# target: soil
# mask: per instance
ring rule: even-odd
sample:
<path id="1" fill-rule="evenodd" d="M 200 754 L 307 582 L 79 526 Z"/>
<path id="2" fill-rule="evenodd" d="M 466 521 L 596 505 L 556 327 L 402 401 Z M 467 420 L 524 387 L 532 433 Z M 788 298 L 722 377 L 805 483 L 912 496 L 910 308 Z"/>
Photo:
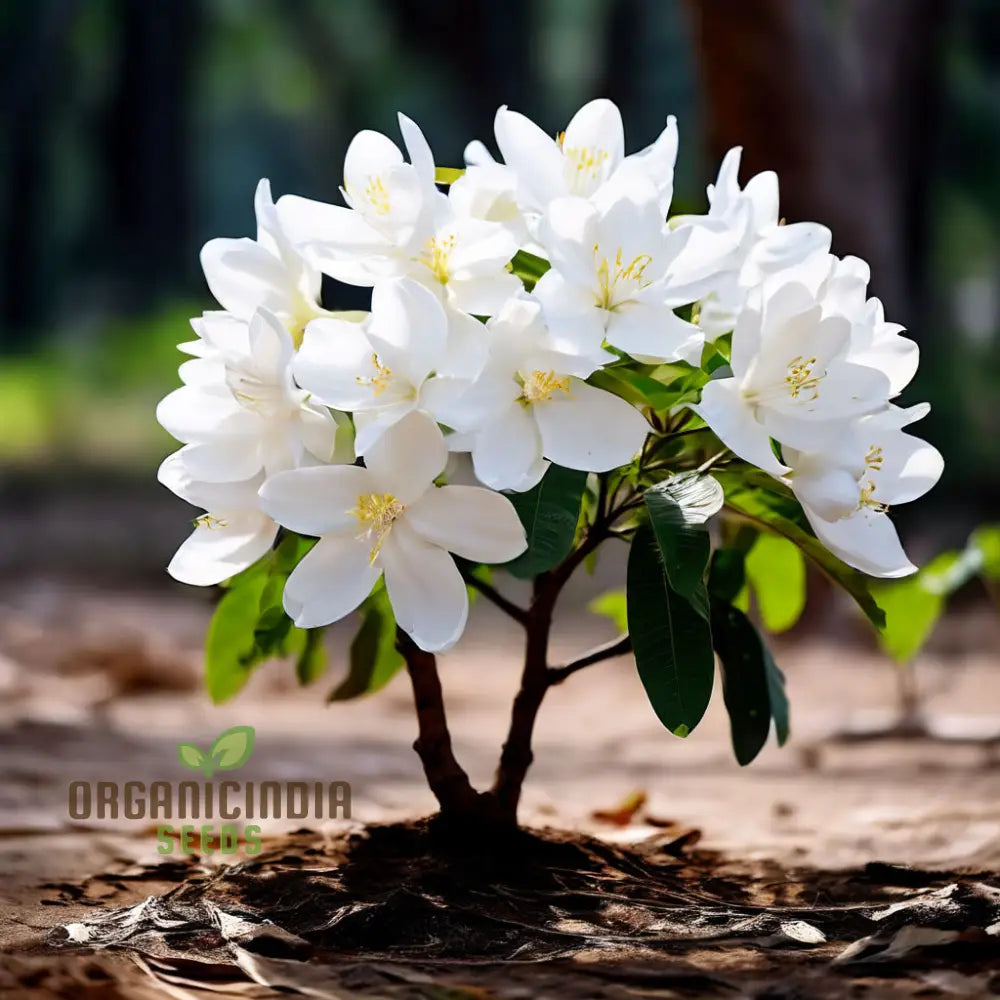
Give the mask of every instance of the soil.
<path id="1" fill-rule="evenodd" d="M 896 701 L 895 670 L 865 643 L 863 630 L 835 606 L 806 633 L 776 643 L 777 659 L 788 675 L 793 712 L 793 741 L 742 770 L 732 760 L 722 705 L 684 742 L 661 730 L 626 659 L 594 666 L 552 692 L 543 710 L 522 813 L 531 830 L 511 840 L 449 839 L 423 817 L 434 807 L 411 747 L 415 726 L 404 676 L 370 699 L 328 706 L 322 700 L 342 670 L 350 624 L 330 635 L 331 669 L 322 689 L 297 689 L 287 664 L 266 665 L 232 704 L 212 706 L 199 689 L 200 645 L 211 604 L 188 591 L 24 578 L 0 587 L 0 993 L 15 998 L 281 997 L 477 998 L 982 996 L 1000 993 L 1000 773 L 996 766 L 1000 705 L 997 621 L 973 607 L 945 624 L 918 669 L 924 711 L 937 738 L 843 739 L 843 733 L 891 721 Z M 241 775 L 245 780 L 346 780 L 352 785 L 352 821 L 264 823 L 265 851 L 260 856 L 159 856 L 150 821 L 70 822 L 66 805 L 67 781 L 180 779 L 176 742 L 205 744 L 235 723 L 256 726 L 257 749 Z M 518 633 L 478 601 L 468 638 L 441 666 L 458 755 L 479 785 L 489 780 L 518 674 L 512 651 Z M 574 585 L 556 642 L 557 660 L 612 637 L 611 628 L 580 610 L 612 573 Z"/>

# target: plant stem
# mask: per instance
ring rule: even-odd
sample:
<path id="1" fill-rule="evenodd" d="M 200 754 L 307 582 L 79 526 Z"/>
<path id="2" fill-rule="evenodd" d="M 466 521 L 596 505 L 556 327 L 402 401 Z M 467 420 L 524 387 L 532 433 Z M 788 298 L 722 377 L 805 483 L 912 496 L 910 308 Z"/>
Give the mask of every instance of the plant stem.
<path id="1" fill-rule="evenodd" d="M 629 634 L 595 648 L 575 659 L 561 666 L 550 667 L 547 672 L 548 684 L 552 686 L 561 683 L 567 678 L 578 671 L 593 664 L 628 653 L 632 648 L 631 640 Z"/>
<path id="2" fill-rule="evenodd" d="M 563 582 L 552 573 L 546 573 L 536 578 L 532 602 L 528 614 L 525 654 L 520 687 L 514 701 L 510 724 L 492 790 L 500 813 L 515 824 L 523 782 L 533 760 L 531 743 L 536 717 L 549 686 L 547 658 L 549 637 L 554 606 Z"/>
<path id="3" fill-rule="evenodd" d="M 413 690 L 418 722 L 418 737 L 413 746 L 420 758 L 427 781 L 440 806 L 442 815 L 464 817 L 476 812 L 479 796 L 453 754 L 435 656 L 420 649 L 406 633 L 397 628 L 397 647 L 405 660 Z"/>
<path id="4" fill-rule="evenodd" d="M 463 578 L 467 584 L 475 589 L 514 620 L 523 626 L 527 626 L 528 618 L 528 611 L 507 598 L 498 591 L 490 584 L 480 579 L 470 572 L 463 572 Z"/>

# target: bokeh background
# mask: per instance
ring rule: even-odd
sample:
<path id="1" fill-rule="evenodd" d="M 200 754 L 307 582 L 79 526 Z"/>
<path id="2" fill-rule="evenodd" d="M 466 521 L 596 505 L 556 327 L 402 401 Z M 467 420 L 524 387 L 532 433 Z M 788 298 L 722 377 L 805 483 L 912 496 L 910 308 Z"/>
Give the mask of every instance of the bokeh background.
<path id="1" fill-rule="evenodd" d="M 990 0 L 512 0 L 502 3 L 392 0 L 11 0 L 0 9 L 4 57 L 0 66 L 0 487 L 4 509 L 0 569 L 11 573 L 62 562 L 156 573 L 187 525 L 159 514 L 172 508 L 153 483 L 153 469 L 172 444 L 154 422 L 154 402 L 176 384 L 174 344 L 187 338 L 186 319 L 212 304 L 199 272 L 197 250 L 209 237 L 253 232 L 252 195 L 257 178 L 268 176 L 275 190 L 337 200 L 343 154 L 353 133 L 365 126 L 395 134 L 395 111 L 404 110 L 422 124 L 441 164 L 458 165 L 468 138 L 491 139 L 492 115 L 501 102 L 521 109 L 555 133 L 582 102 L 604 94 L 622 105 L 631 150 L 653 139 L 669 112 L 678 115 L 681 137 L 676 206 L 699 211 L 723 151 L 744 144 L 744 178 L 766 167 L 779 171 L 786 218 L 819 220 L 834 229 L 836 253 L 856 253 L 872 262 L 874 290 L 923 347 L 923 365 L 904 401 L 931 400 L 934 410 L 922 429 L 948 458 L 946 477 L 930 499 L 901 513 L 904 532 L 922 555 L 963 541 L 970 527 L 1000 512 L 997 412 L 1000 405 L 1000 7 Z"/>

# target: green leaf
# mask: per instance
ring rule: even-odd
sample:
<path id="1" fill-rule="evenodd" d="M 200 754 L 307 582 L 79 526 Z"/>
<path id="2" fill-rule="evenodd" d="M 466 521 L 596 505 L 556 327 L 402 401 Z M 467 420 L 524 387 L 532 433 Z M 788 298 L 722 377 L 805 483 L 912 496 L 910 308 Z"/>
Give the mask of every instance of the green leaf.
<path id="1" fill-rule="evenodd" d="M 715 649 L 719 656 L 724 700 L 730 722 L 732 744 L 737 761 L 743 766 L 749 764 L 758 754 L 767 741 L 773 716 L 779 744 L 786 742 L 789 730 L 788 702 L 784 692 L 784 677 L 775 664 L 761 636 L 742 612 L 714 598 L 711 610 L 712 635 Z"/>
<path id="2" fill-rule="evenodd" d="M 745 567 L 745 552 L 736 548 L 723 548 L 714 550 L 710 565 L 708 583 L 709 594 L 728 603 L 733 603 L 738 594 L 745 589 L 746 582 Z"/>
<path id="3" fill-rule="evenodd" d="M 363 618 L 362 624 L 350 647 L 348 676 L 329 694 L 328 701 L 341 701 L 376 692 L 385 686 L 406 663 L 396 648 L 396 624 L 385 588 L 379 586 L 360 607 Z"/>
<path id="4" fill-rule="evenodd" d="M 186 767 L 193 770 L 201 770 L 210 759 L 197 745 L 183 742 L 178 745 L 178 758 L 181 764 Z"/>
<path id="5" fill-rule="evenodd" d="M 876 584 L 874 591 L 879 604 L 886 614 L 886 625 L 879 637 L 879 644 L 884 651 L 901 665 L 909 662 L 922 648 L 933 629 L 943 610 L 945 602 L 943 595 L 928 592 L 919 574 L 902 580 Z"/>
<path id="6" fill-rule="evenodd" d="M 551 465 L 539 483 L 527 492 L 506 494 L 514 506 L 527 535 L 528 547 L 523 554 L 505 565 L 506 569 L 517 578 L 532 578 L 557 566 L 571 551 L 579 518 L 582 498 L 586 487 L 587 473 Z"/>
<path id="7" fill-rule="evenodd" d="M 714 474 L 724 487 L 727 506 L 756 525 L 767 528 L 795 543 L 811 561 L 836 583 L 849 593 L 875 627 L 880 630 L 885 627 L 885 616 L 872 595 L 868 579 L 833 556 L 813 534 L 801 506 L 788 489 L 763 474 L 757 475 L 755 470 L 719 470 Z"/>
<path id="8" fill-rule="evenodd" d="M 465 169 L 435 166 L 435 183 L 445 185 L 451 185 L 465 174 Z"/>
<path id="9" fill-rule="evenodd" d="M 303 630 L 295 627 L 294 631 L 303 633 L 301 649 L 296 661 L 296 674 L 299 684 L 303 686 L 309 685 L 319 679 L 325 672 L 328 666 L 327 652 L 323 642 L 323 628 L 317 628 Z"/>
<path id="10" fill-rule="evenodd" d="M 623 589 L 604 592 L 588 603 L 587 609 L 592 613 L 606 618 L 613 622 L 619 632 L 624 633 L 628 632 L 626 591 Z"/>
<path id="11" fill-rule="evenodd" d="M 711 550 L 710 539 L 704 523 L 722 507 L 723 489 L 715 479 L 695 473 L 685 473 L 671 478 L 647 490 L 643 496 L 669 585 L 680 595 L 693 601 L 696 608 L 704 617 L 708 617 L 707 603 L 694 600 L 696 593 L 701 597 L 705 592 L 703 581 Z"/>
<path id="12" fill-rule="evenodd" d="M 682 596 L 669 584 L 652 528 L 643 524 L 636 532 L 630 550 L 627 573 L 628 624 L 638 671 L 652 707 L 663 724 L 676 735 L 685 736 L 700 722 L 710 700 L 714 679 L 714 660 L 709 622 L 699 609 L 709 601 L 703 584 L 698 585 L 690 599 Z"/>
<path id="13" fill-rule="evenodd" d="M 260 613 L 261 599 L 269 580 L 268 575 L 259 573 L 245 578 L 239 583 L 232 586 L 221 599 L 210 623 L 206 638 L 206 685 L 211 699 L 218 704 L 234 696 L 246 684 L 255 661 L 256 640 L 255 633 Z"/>
<path id="14" fill-rule="evenodd" d="M 980 572 L 986 579 L 995 581 L 1000 580 L 1000 525 L 982 525 L 971 534 L 969 541 L 969 547 L 978 551 L 981 557 L 981 565 Z"/>
<path id="15" fill-rule="evenodd" d="M 939 554 L 917 573 L 904 579 L 877 582 L 873 589 L 879 604 L 886 613 L 886 627 L 879 639 L 882 649 L 900 664 L 908 663 L 921 651 L 945 608 L 946 598 L 971 579 L 981 566 L 981 553 L 971 544 L 964 552 L 950 551 Z"/>
<path id="16" fill-rule="evenodd" d="M 761 533 L 747 555 L 745 562 L 746 576 L 753 590 L 764 626 L 771 632 L 778 633 L 788 630 L 798 621 L 804 609 L 806 600 L 806 572 L 803 554 L 795 544 L 780 535 Z"/>
<path id="17" fill-rule="evenodd" d="M 510 267 L 513 273 L 519 277 L 530 292 L 537 280 L 549 270 L 551 266 L 548 260 L 524 250 L 518 250 L 512 259 Z"/>
<path id="18" fill-rule="evenodd" d="M 232 727 L 219 735 L 213 743 L 210 750 L 213 766 L 219 770 L 231 770 L 241 767 L 249 758 L 253 749 L 255 732 L 253 727 L 244 725 Z"/>

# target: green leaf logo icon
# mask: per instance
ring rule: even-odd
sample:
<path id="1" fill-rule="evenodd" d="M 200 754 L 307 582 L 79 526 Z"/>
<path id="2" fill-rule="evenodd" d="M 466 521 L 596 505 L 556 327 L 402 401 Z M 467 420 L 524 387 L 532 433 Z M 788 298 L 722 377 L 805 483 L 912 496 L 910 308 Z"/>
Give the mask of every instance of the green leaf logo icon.
<path id="1" fill-rule="evenodd" d="M 183 742 L 178 745 L 178 759 L 182 765 L 193 770 L 201 770 L 206 778 L 210 778 L 215 770 L 232 770 L 241 767 L 250 757 L 254 746 L 255 730 L 250 726 L 236 726 L 222 732 L 214 741 L 207 754 L 195 744 Z"/>

